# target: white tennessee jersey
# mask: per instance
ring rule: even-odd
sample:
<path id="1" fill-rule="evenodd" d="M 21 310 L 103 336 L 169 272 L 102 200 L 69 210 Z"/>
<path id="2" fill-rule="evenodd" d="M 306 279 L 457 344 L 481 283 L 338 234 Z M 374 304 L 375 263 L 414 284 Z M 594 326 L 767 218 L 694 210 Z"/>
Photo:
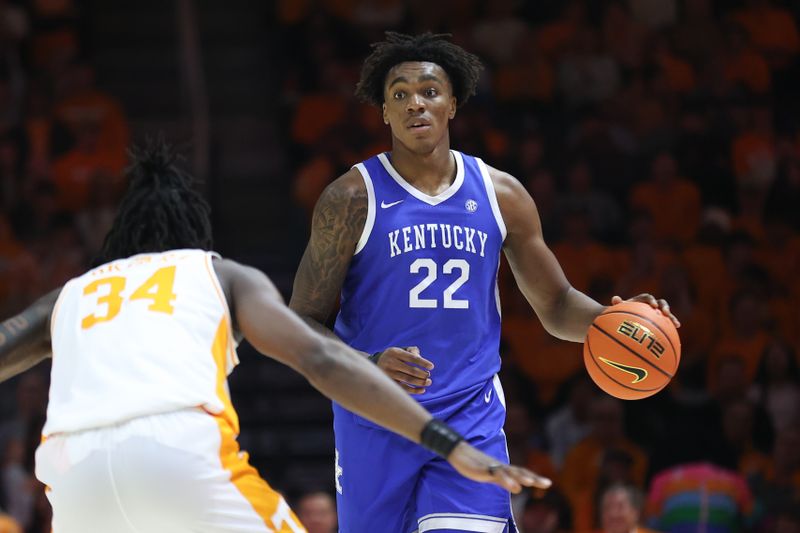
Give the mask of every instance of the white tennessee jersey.
<path id="1" fill-rule="evenodd" d="M 51 321 L 53 361 L 47 420 L 43 430 L 44 436 L 112 425 L 137 417 L 173 411 L 189 407 L 201 407 L 212 414 L 223 416 L 238 434 L 238 421 L 230 403 L 226 378 L 238 362 L 227 303 L 212 264 L 213 253 L 200 250 L 175 250 L 162 253 L 143 254 L 105 264 L 69 281 L 64 287 L 55 305 Z"/>

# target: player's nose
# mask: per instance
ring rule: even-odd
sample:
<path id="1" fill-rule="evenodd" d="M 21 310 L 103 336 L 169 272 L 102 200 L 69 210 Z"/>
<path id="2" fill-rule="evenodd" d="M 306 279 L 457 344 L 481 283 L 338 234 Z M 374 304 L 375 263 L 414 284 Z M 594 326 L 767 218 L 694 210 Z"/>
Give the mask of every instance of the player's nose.
<path id="1" fill-rule="evenodd" d="M 421 96 L 417 94 L 413 94 L 407 101 L 407 110 L 409 113 L 413 113 L 425 110 L 425 105 L 424 100 Z"/>

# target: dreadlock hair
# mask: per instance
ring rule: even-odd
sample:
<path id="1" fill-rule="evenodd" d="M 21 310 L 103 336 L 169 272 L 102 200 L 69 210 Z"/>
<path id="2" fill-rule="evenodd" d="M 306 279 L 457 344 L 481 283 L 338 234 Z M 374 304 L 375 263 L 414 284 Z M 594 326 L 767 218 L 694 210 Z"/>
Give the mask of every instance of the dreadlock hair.
<path id="1" fill-rule="evenodd" d="M 466 51 L 448 40 L 451 34 L 435 34 L 428 32 L 415 36 L 387 31 L 385 41 L 371 44 L 373 51 L 365 60 L 355 94 L 360 100 L 379 107 L 384 103 L 384 85 L 389 71 L 398 64 L 410 61 L 431 62 L 440 66 L 449 77 L 458 106 L 463 105 L 476 91 L 476 87 L 483 65 L 477 56 Z"/>
<path id="2" fill-rule="evenodd" d="M 131 164 L 126 171 L 130 184 L 120 204 L 111 229 L 105 239 L 102 251 L 95 261 L 96 265 L 142 253 L 167 251 L 172 249 L 195 248 L 209 250 L 212 246 L 212 233 L 210 219 L 210 207 L 203 197 L 193 188 L 193 178 L 176 165 L 180 158 L 160 136 L 156 139 L 148 139 L 143 147 L 133 147 L 129 152 Z"/>

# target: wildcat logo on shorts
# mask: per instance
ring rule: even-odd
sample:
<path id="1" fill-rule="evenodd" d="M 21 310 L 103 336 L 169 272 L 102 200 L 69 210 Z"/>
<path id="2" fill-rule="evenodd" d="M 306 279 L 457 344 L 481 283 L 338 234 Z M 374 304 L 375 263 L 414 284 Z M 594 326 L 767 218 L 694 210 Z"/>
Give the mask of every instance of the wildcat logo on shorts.
<path id="1" fill-rule="evenodd" d="M 625 320 L 618 328 L 617 332 L 635 341 L 641 345 L 646 345 L 649 352 L 653 354 L 656 358 L 660 358 L 663 354 L 665 350 L 664 346 L 658 341 L 653 333 L 646 327 L 636 322 Z"/>
<path id="2" fill-rule="evenodd" d="M 466 207 L 467 212 L 472 213 L 476 212 L 478 207 L 478 205 L 476 201 L 472 199 L 468 199 L 465 204 L 465 209 Z"/>

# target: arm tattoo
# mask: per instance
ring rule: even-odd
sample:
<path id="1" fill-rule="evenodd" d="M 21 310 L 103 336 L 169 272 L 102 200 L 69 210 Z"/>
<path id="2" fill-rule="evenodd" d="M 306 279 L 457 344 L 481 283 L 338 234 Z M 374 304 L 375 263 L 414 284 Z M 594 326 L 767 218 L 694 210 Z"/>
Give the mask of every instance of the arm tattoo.
<path id="1" fill-rule="evenodd" d="M 331 331 L 324 326 L 335 305 L 340 292 L 356 246 L 365 225 L 368 207 L 367 194 L 363 184 L 359 188 L 346 182 L 341 178 L 326 189 L 318 202 L 313 215 L 311 236 L 296 275 L 290 306 L 295 311 L 318 332 L 333 336 Z"/>
<path id="2" fill-rule="evenodd" d="M 49 325 L 49 319 L 56 299 L 59 293 L 60 289 L 43 297 L 19 314 L 0 323 L 0 381 L 3 381 L 31 367 L 49 355 L 50 336 Z"/>

